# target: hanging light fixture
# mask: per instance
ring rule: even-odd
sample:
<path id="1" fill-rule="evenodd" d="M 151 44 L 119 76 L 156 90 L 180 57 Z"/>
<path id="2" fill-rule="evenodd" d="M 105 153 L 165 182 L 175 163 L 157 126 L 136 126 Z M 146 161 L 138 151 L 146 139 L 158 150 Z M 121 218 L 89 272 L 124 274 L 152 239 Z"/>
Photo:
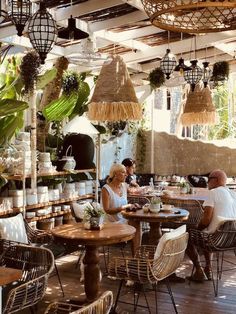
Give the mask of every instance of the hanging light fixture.
<path id="1" fill-rule="evenodd" d="M 203 75 L 202 80 L 204 84 L 204 87 L 206 87 L 211 77 L 212 72 L 210 68 L 209 67 L 209 62 L 205 62 L 201 63 L 203 64 Z"/>
<path id="2" fill-rule="evenodd" d="M 169 79 L 172 72 L 173 72 L 177 62 L 175 56 L 171 53 L 169 47 L 170 37 L 170 33 L 168 30 L 168 50 L 167 48 L 166 53 L 162 59 L 160 63 L 160 67 L 162 71 L 166 76 L 166 79 Z"/>
<path id="3" fill-rule="evenodd" d="M 31 9 L 32 5 L 30 0 L 9 0 L 9 7 L 8 14 L 11 19 L 12 22 L 15 26 L 17 31 L 17 35 L 21 37 L 26 23 L 29 19 L 31 15 Z"/>
<path id="4" fill-rule="evenodd" d="M 139 120 L 142 118 L 142 107 L 139 103 L 127 69 L 123 59 L 119 56 L 112 56 L 112 60 L 108 62 L 104 62 L 94 90 L 94 92 L 89 105 L 88 116 L 89 120 L 104 121 L 116 121 Z"/>
<path id="5" fill-rule="evenodd" d="M 159 28 L 172 31 L 192 33 L 201 33 L 218 32 L 230 30 L 235 30 L 235 18 L 236 10 L 235 1 L 229 0 L 190 0 L 186 1 L 174 0 L 165 1 L 161 0 L 141 0 L 145 11 L 149 17 L 152 24 Z"/>
<path id="6" fill-rule="evenodd" d="M 217 118 L 216 114 L 216 110 L 212 100 L 211 92 L 208 86 L 206 88 L 202 88 L 199 84 L 197 84 L 195 90 L 188 93 L 186 101 L 183 112 L 181 116 L 181 122 L 183 126 L 197 125 L 211 124 L 215 124 Z"/>
<path id="7" fill-rule="evenodd" d="M 58 37 L 60 38 L 72 40 L 77 40 L 84 39 L 89 37 L 89 34 L 77 28 L 76 27 L 76 19 L 71 16 L 68 20 L 68 25 L 66 28 L 62 28 L 62 29 L 58 31 Z"/>
<path id="8" fill-rule="evenodd" d="M 187 66 L 184 63 L 184 59 L 182 57 L 182 51 L 181 53 L 181 57 L 178 61 L 178 65 L 174 68 L 174 71 L 180 72 L 181 75 L 183 75 L 183 72 L 188 70 L 191 68 Z M 183 34 L 181 31 L 181 43 L 183 39 Z"/>
<path id="9" fill-rule="evenodd" d="M 195 86 L 201 79 L 203 75 L 203 71 L 197 64 L 198 61 L 196 60 L 191 60 L 190 62 L 191 64 L 190 69 L 184 72 L 184 79 L 185 79 L 187 83 L 191 85 L 191 90 L 194 91 Z"/>
<path id="10" fill-rule="evenodd" d="M 57 27 L 56 23 L 51 14 L 47 11 L 46 6 L 44 2 L 40 2 L 40 6 L 38 11 L 30 18 L 28 28 L 28 35 L 33 48 L 37 51 L 39 55 L 41 60 L 41 64 L 44 64 L 46 57 L 48 53 L 52 48 L 57 38 Z"/>
<path id="11" fill-rule="evenodd" d="M 175 57 L 170 51 L 170 49 L 167 49 L 166 52 L 165 56 L 163 58 L 160 63 L 160 67 L 163 72 L 166 76 L 166 79 L 169 79 L 172 72 L 173 72 L 177 62 Z"/>

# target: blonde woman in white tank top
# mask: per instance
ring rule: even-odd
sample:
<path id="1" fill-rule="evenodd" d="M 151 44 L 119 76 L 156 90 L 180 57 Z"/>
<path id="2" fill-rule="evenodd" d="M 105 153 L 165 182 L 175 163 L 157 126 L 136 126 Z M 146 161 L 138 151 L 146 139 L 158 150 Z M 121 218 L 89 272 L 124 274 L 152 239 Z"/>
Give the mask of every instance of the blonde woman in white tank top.
<path id="1" fill-rule="evenodd" d="M 104 185 L 101 192 L 101 204 L 103 208 L 107 215 L 106 220 L 111 222 L 122 223 L 126 222 L 121 213 L 121 211 L 130 208 L 134 207 L 134 204 L 128 204 L 127 199 L 127 185 L 125 182 L 126 176 L 126 167 L 121 164 L 113 164 L 113 166 L 111 167 L 109 176 L 107 180 L 107 184 Z"/>

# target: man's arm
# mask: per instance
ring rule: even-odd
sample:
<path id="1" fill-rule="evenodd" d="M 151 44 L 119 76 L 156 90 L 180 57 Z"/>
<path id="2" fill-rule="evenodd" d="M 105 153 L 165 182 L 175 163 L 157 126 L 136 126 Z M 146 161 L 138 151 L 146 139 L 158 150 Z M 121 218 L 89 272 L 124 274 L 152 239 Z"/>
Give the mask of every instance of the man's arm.
<path id="1" fill-rule="evenodd" d="M 206 228 L 210 223 L 212 219 L 213 213 L 214 208 L 210 206 L 205 206 L 204 208 L 204 212 L 202 217 L 199 223 L 198 228 L 200 230 L 202 230 Z"/>

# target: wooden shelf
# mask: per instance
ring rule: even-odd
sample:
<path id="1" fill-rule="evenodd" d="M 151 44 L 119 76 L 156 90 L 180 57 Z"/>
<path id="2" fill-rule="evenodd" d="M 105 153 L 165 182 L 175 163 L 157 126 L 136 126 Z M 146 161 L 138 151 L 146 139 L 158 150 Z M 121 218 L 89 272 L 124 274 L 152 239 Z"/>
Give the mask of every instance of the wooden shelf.
<path id="1" fill-rule="evenodd" d="M 91 173 L 96 173 L 96 169 L 95 168 L 91 168 L 89 169 L 78 170 L 68 171 L 58 171 L 47 173 L 37 173 L 38 178 L 39 177 L 52 176 L 57 176 L 70 175 L 82 173 L 88 172 Z M 6 179 L 11 180 L 22 180 L 25 178 L 29 178 L 32 176 L 30 175 L 26 175 L 25 177 L 22 175 L 14 175 L 2 174 L 4 175 Z"/>
<path id="2" fill-rule="evenodd" d="M 23 208 L 12 208 L 12 209 L 1 211 L 0 212 L 0 216 L 2 216 L 10 214 L 23 212 Z"/>
<path id="3" fill-rule="evenodd" d="M 27 220 L 27 222 L 39 221 L 45 219 L 51 218 L 64 215 L 72 212 L 70 211 L 72 210 L 66 210 L 64 211 L 57 212 L 55 213 L 51 213 L 46 215 L 34 217 L 32 218 L 26 218 Z"/>

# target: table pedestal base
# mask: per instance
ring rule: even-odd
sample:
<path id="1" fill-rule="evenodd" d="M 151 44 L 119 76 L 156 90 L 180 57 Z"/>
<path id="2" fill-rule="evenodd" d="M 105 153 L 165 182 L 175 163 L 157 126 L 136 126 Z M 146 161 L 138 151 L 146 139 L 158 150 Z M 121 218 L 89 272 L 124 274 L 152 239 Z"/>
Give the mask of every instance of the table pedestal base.
<path id="1" fill-rule="evenodd" d="M 96 246 L 86 246 L 86 251 L 85 256 L 83 260 L 84 265 L 84 269 L 85 291 L 87 298 L 88 301 L 92 301 L 96 299 L 98 297 L 99 287 L 99 278 L 100 274 L 99 261 L 99 256 L 98 251 Z"/>

